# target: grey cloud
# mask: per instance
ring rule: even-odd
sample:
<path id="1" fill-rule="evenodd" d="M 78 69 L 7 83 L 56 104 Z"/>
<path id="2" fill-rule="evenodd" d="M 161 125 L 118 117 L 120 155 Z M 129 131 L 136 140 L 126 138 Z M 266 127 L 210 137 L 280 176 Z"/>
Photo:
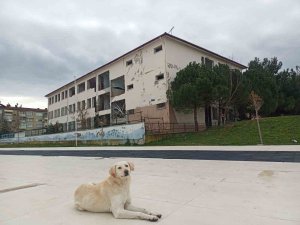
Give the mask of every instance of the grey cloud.
<path id="1" fill-rule="evenodd" d="M 300 64 L 299 48 L 300 44 L 298 26 L 300 22 L 300 2 L 291 0 L 282 1 L 274 0 L 241 1 L 231 0 L 225 2 L 220 0 L 202 1 L 195 0 L 185 1 L 176 0 L 168 1 L 149 0 L 117 1 L 105 0 L 101 1 L 93 0 L 79 1 L 63 0 L 58 2 L 33 0 L 24 1 L 2 0 L 0 4 L 0 81 L 3 86 L 0 91 L 0 95 L 25 95 L 29 93 L 36 96 L 43 96 L 51 91 L 72 80 L 74 75 L 81 76 L 143 43 L 167 31 L 174 25 L 173 34 L 203 47 L 247 65 L 250 60 L 257 56 L 261 58 L 277 56 L 284 63 L 284 67 L 293 67 Z"/>

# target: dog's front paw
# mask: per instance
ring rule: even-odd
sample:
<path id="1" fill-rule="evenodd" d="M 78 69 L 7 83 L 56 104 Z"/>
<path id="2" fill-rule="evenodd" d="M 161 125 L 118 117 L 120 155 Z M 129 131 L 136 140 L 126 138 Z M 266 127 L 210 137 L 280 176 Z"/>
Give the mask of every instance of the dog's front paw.
<path id="1" fill-rule="evenodd" d="M 153 222 L 157 222 L 159 218 L 160 217 L 154 216 L 150 216 L 149 221 Z"/>

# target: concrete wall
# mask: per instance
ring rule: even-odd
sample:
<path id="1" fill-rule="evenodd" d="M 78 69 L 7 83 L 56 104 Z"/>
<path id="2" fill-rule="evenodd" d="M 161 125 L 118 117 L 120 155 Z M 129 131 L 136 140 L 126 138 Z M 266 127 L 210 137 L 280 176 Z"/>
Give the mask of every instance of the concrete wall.
<path id="1" fill-rule="evenodd" d="M 124 144 L 128 139 L 132 143 L 143 144 L 145 140 L 145 128 L 144 123 L 137 123 L 139 124 L 134 124 L 108 127 L 90 130 L 82 131 L 78 131 L 78 141 L 101 141 L 105 142 L 114 141 L 114 143 Z M 11 143 L 34 142 L 48 142 L 71 141 L 75 141 L 76 137 L 74 132 L 68 132 L 66 133 L 61 133 L 45 135 L 27 137 L 14 135 L 16 136 L 14 138 L 10 138 L 0 139 L 0 143 Z"/>
<path id="2" fill-rule="evenodd" d="M 190 123 L 193 119 L 193 114 L 189 113 L 186 114 L 170 110 L 167 99 L 166 92 L 171 81 L 176 77 L 176 73 L 183 68 L 189 63 L 193 61 L 201 63 L 201 57 L 208 58 L 214 61 L 214 64 L 222 63 L 226 63 L 232 68 L 238 69 L 235 64 L 228 62 L 214 54 L 210 53 L 168 36 L 162 36 L 115 61 L 103 67 L 97 69 L 80 78 L 76 82 L 76 95 L 57 102 L 48 106 L 50 112 L 75 103 L 77 108 L 76 102 L 85 100 L 95 97 L 98 101 L 98 96 L 106 93 L 110 93 L 110 104 L 125 99 L 126 110 L 142 111 L 144 116 L 156 118 L 162 117 L 164 122 L 169 122 Z M 122 93 L 117 91 L 112 95 L 112 85 L 104 90 L 98 90 L 99 82 L 98 75 L 99 75 L 109 70 L 109 80 L 111 81 L 124 76 L 124 81 L 125 93 L 116 96 L 115 93 Z M 94 77 L 96 78 L 96 90 L 90 89 L 77 94 L 77 85 L 84 82 L 87 88 L 87 81 Z M 63 123 L 74 121 L 78 117 L 77 113 L 56 118 L 50 119 L 49 123 L 55 124 L 56 122 Z M 96 113 L 94 108 L 87 109 L 87 116 L 92 118 L 99 115 L 111 114 L 112 109 L 107 109 Z M 51 97 L 61 92 L 74 86 L 74 82 L 61 88 L 50 96 Z M 204 123 L 204 110 L 199 108 L 198 117 L 199 123 Z M 158 109 L 157 104 L 166 103 L 166 110 Z M 157 52 L 153 50 L 161 45 L 161 50 Z M 163 79 L 158 79 L 157 75 L 163 75 Z M 134 117 L 140 117 L 140 114 Z"/>

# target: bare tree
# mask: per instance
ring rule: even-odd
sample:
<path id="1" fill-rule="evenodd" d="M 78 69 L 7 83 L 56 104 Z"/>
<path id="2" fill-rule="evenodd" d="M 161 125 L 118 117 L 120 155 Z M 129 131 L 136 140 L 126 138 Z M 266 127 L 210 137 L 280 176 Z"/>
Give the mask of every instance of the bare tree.
<path id="1" fill-rule="evenodd" d="M 260 125 L 259 122 L 259 116 L 258 112 L 263 104 L 263 99 L 253 91 L 251 91 L 250 95 L 250 99 L 254 107 L 256 115 L 256 118 L 259 134 L 261 144 L 263 144 L 262 136 L 261 131 Z"/>

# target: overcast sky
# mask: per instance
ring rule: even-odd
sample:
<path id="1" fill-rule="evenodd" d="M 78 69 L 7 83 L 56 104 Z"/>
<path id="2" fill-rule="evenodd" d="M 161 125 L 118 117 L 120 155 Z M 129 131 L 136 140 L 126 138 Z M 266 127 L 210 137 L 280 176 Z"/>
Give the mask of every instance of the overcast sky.
<path id="1" fill-rule="evenodd" d="M 120 0 L 67 0 L 53 1 L 31 0 L 0 0 L 0 100 L 2 104 L 21 104 L 25 107 L 35 107 L 43 108 L 47 107 L 47 100 L 44 96 L 50 92 L 73 80 L 75 75 L 79 77 L 159 35 L 170 30 L 174 26 L 173 35 L 174 35 L 246 65 L 255 57 L 263 58 L 276 56 L 283 63 L 283 68 L 293 68 L 300 63 L 300 0 L 211 0 L 207 1 L 197 0 L 132 0 L 128 1 Z"/>

